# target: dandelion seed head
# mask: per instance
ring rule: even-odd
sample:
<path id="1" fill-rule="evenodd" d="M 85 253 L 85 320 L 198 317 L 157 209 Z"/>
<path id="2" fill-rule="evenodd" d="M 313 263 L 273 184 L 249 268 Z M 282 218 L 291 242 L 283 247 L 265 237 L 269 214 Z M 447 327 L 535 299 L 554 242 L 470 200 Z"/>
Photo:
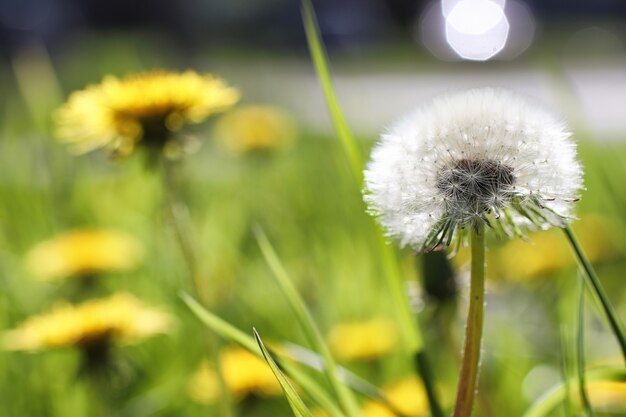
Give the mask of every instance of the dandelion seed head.
<path id="1" fill-rule="evenodd" d="M 365 199 L 390 236 L 398 239 L 402 245 L 410 245 L 423 250 L 449 245 L 465 227 L 485 222 L 503 234 L 512 235 L 521 227 L 547 228 L 559 224 L 572 215 L 573 202 L 577 200 L 582 186 L 582 171 L 576 156 L 576 149 L 564 124 L 549 113 L 506 90 L 483 88 L 443 96 L 434 100 L 429 106 L 420 108 L 402 119 L 383 135 L 374 149 L 365 173 L 366 190 Z"/>

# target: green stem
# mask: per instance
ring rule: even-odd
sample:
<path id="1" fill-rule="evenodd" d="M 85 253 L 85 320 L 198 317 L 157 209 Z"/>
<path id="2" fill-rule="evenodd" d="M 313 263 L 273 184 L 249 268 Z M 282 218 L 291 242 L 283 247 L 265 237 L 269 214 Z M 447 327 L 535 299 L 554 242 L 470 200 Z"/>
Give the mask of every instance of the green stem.
<path id="1" fill-rule="evenodd" d="M 578 299 L 577 330 L 577 351 L 576 349 L 577 359 L 578 389 L 583 408 L 584 413 L 586 417 L 594 417 L 594 415 L 589 398 L 587 394 L 585 378 L 585 362 L 584 339 L 584 310 L 585 294 L 584 281 L 581 277 L 580 281 Z"/>
<path id="2" fill-rule="evenodd" d="M 325 362 L 324 368 L 328 381 L 344 411 L 350 417 L 356 417 L 360 415 L 358 404 L 352 392 L 339 378 L 338 366 L 334 360 L 328 347 L 308 308 L 295 287 L 287 272 L 268 239 L 260 227 L 256 227 L 254 231 L 260 248 L 265 259 L 273 273 L 274 277 L 290 306 L 295 317 L 299 322 L 306 337 L 313 348 L 321 355 Z"/>
<path id="3" fill-rule="evenodd" d="M 438 399 L 433 382 L 433 377 L 429 362 L 425 350 L 420 350 L 415 355 L 415 362 L 416 368 L 423 382 L 432 417 L 443 417 L 444 415 L 442 408 L 439 404 Z"/>
<path id="4" fill-rule="evenodd" d="M 162 155 L 158 156 L 161 163 L 162 178 L 166 205 L 171 224 L 190 276 L 195 294 L 202 303 L 207 304 L 205 293 L 200 278 L 196 252 L 191 233 L 191 226 L 188 218 L 184 217 L 187 211 L 187 207 L 177 199 L 176 192 L 176 188 L 170 164 Z M 225 417 L 233 417 L 236 415 L 231 398 L 226 385 L 221 368 L 217 365 L 217 377 L 220 393 L 218 405 L 221 415 Z M 219 342 L 215 337 L 207 336 L 206 341 L 211 358 L 215 364 L 219 364 Z"/>
<path id="5" fill-rule="evenodd" d="M 425 350 L 424 343 L 417 318 L 411 309 L 404 286 L 404 280 L 398 267 L 399 263 L 391 246 L 386 243 L 382 232 L 377 229 L 378 245 L 382 260 L 387 284 L 393 298 L 399 325 L 402 331 L 406 348 L 413 357 L 415 368 L 424 385 L 432 417 L 444 417 L 435 387 L 434 378 Z"/>
<path id="6" fill-rule="evenodd" d="M 183 256 L 191 281 L 192 287 L 196 296 L 203 302 L 206 302 L 199 275 L 199 269 L 197 263 L 197 258 L 189 229 L 188 219 L 184 218 L 186 211 L 186 207 L 177 199 L 176 192 L 176 187 L 174 182 L 173 173 L 170 164 L 161 156 L 162 161 L 161 165 L 164 192 L 167 211 L 178 245 Z"/>
<path id="7" fill-rule="evenodd" d="M 609 299 L 602 286 L 591 264 L 584 253 L 578 241 L 569 225 L 564 225 L 563 230 L 588 280 L 587 280 L 594 292 L 600 300 L 601 304 L 609 322 L 611 328 L 618 341 L 625 363 L 626 361 L 626 338 L 624 334 L 623 328 L 611 304 Z"/>
<path id="8" fill-rule="evenodd" d="M 471 241 L 471 276 L 469 306 L 465 338 L 465 343 L 458 386 L 456 402 L 453 417 L 471 417 L 478 375 L 484 312 L 484 295 L 485 251 L 484 226 L 480 224 L 472 230 Z"/>

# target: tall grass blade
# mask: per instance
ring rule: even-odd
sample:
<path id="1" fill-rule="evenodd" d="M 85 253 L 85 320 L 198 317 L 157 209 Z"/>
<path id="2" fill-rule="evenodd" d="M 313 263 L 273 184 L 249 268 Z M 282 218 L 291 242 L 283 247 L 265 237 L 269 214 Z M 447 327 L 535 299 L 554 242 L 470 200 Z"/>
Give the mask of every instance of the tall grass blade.
<path id="1" fill-rule="evenodd" d="M 596 274 L 594 269 L 584 253 L 578 241 L 569 225 L 565 225 L 563 230 L 571 246 L 575 253 L 581 267 L 585 273 L 588 283 L 595 294 L 600 301 L 603 310 L 607 317 L 611 329 L 618 341 L 626 365 L 626 338 L 623 326 L 620 322 L 618 317 L 607 295 L 604 290 L 600 281 Z"/>
<path id="2" fill-rule="evenodd" d="M 262 353 L 263 357 L 268 364 L 278 381 L 289 404 L 293 412 L 296 417 L 312 417 L 312 415 L 294 388 L 282 372 L 265 347 L 256 329 L 253 329 L 255 339 Z"/>
<path id="3" fill-rule="evenodd" d="M 255 227 L 254 231 L 257 242 L 266 261 L 279 287 L 287 300 L 309 343 L 323 358 L 326 364 L 324 371 L 333 390 L 344 411 L 351 417 L 359 417 L 358 404 L 351 391 L 340 380 L 337 366 L 311 314 L 307 308 L 266 236 L 259 227 Z"/>
<path id="4" fill-rule="evenodd" d="M 307 366 L 320 372 L 324 372 L 326 365 L 322 356 L 304 347 L 297 344 L 286 342 L 281 347 L 281 352 L 283 356 L 299 363 Z M 380 389 L 366 380 L 351 372 L 343 367 L 339 366 L 337 367 L 340 380 L 356 391 L 375 400 L 383 402 L 387 401 Z"/>
<path id="5" fill-rule="evenodd" d="M 580 283 L 578 291 L 577 314 L 577 333 L 576 337 L 577 341 L 576 346 L 576 368 L 579 394 L 585 417 L 594 417 L 594 415 L 589 398 L 587 394 L 585 382 L 585 351 L 584 320 L 585 288 L 584 278 L 581 274 L 579 278 Z"/>
<path id="6" fill-rule="evenodd" d="M 443 413 L 437 399 L 433 380 L 424 350 L 423 341 L 418 322 L 408 303 L 403 285 L 404 281 L 398 267 L 398 261 L 394 252 L 385 240 L 382 230 L 378 226 L 376 230 L 377 246 L 382 259 L 385 276 L 395 302 L 396 310 L 401 327 L 405 347 L 410 355 L 414 356 L 417 370 L 424 383 L 433 417 L 443 417 Z M 304 26 L 311 56 L 324 92 L 327 105 L 343 148 L 349 160 L 354 175 L 359 185 L 363 184 L 363 160 L 356 141 L 348 125 L 338 102 L 330 74 L 327 56 L 321 38 L 314 10 L 310 0 L 301 0 L 301 8 Z"/>
<path id="7" fill-rule="evenodd" d="M 262 353 L 254 338 L 207 310 L 197 301 L 189 295 L 181 292 L 180 296 L 183 301 L 196 316 L 210 329 L 226 340 L 233 342 L 262 357 Z M 285 371 L 311 398 L 315 402 L 319 405 L 333 417 L 345 417 L 345 415 L 336 405 L 333 400 L 324 389 L 314 380 L 305 373 L 288 362 L 279 360 L 280 365 Z"/>
<path id="8" fill-rule="evenodd" d="M 314 65 L 324 93 L 328 109 L 343 148 L 349 160 L 353 172 L 359 183 L 362 182 L 363 161 L 356 141 L 352 133 L 340 108 L 330 74 L 326 52 L 321 39 L 316 17 L 310 0 L 302 0 L 301 5 L 304 27 L 312 60 Z"/>

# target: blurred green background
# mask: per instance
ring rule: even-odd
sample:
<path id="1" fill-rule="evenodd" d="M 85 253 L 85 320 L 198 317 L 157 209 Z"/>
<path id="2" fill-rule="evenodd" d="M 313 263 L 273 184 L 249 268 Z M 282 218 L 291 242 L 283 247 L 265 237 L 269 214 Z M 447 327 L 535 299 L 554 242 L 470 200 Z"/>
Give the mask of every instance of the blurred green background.
<path id="1" fill-rule="evenodd" d="M 291 144 L 281 149 L 234 153 L 220 143 L 216 128 L 224 114 L 215 116 L 192 133 L 203 143 L 199 151 L 172 163 L 178 197 L 186 205 L 207 308 L 249 334 L 254 326 L 266 340 L 307 345 L 259 250 L 251 229 L 256 225 L 264 229 L 325 334 L 339 323 L 394 318 L 391 294 L 386 287 L 374 227 L 332 127 L 305 43 L 296 1 L 138 3 L 31 0 L 20 5 L 7 1 L 0 6 L 3 51 L 0 72 L 0 329 L 11 329 L 32 315 L 40 314 L 76 292 L 76 281 L 38 282 L 25 264 L 27 254 L 37 243 L 74 228 L 101 228 L 123 231 L 139 240 L 145 254 L 136 269 L 98 276 L 94 295 L 125 291 L 173 313 L 177 323 L 171 331 L 131 346 L 115 346 L 114 355 L 121 378 L 108 380 L 114 406 L 104 414 L 124 416 L 181 416 L 224 415 L 216 404 L 202 404 L 189 396 L 189 384 L 202 361 L 228 342 L 218 342 L 178 298 L 181 288 L 190 292 L 188 271 L 166 212 L 161 178 L 137 154 L 122 162 L 109 159 L 102 151 L 76 157 L 54 140 L 52 113 L 72 91 L 100 81 L 107 74 L 120 75 L 153 68 L 190 69 L 217 74 L 242 91 L 242 106 L 254 104 L 277 106 L 287 112 L 297 129 L 288 130 Z M 479 46 L 504 43 L 499 55 L 467 59 L 446 42 L 446 20 L 439 3 L 387 1 L 314 2 L 329 51 L 339 97 L 365 156 L 381 131 L 403 113 L 438 92 L 483 85 L 503 86 L 539 99 L 565 119 L 573 131 L 585 170 L 585 187 L 574 226 L 621 318 L 626 317 L 626 219 L 626 123 L 622 97 L 626 97 L 625 10 L 622 2 L 505 2 L 508 30 L 477 41 Z M 487 306 L 478 416 L 520 416 L 534 400 L 571 373 L 578 276 L 574 257 L 561 233 L 554 231 L 530 235 L 530 241 L 489 241 Z M 453 273 L 444 259 L 426 261 L 406 249 L 398 252 L 415 314 L 419 317 L 444 403 L 452 404 L 462 337 L 468 269 L 463 252 L 452 261 Z M 82 375 L 80 351 L 68 348 L 35 353 L 0 351 L 0 416 L 73 416 L 103 413 Z M 340 363 L 379 387 L 386 386 L 411 375 L 411 362 L 397 345 L 369 360 L 344 360 Z M 587 366 L 620 364 L 618 347 L 597 310 L 591 306 L 586 310 Z M 285 398 L 252 394 L 231 401 L 237 416 L 290 415 Z M 590 392 L 598 416 L 626 415 L 626 383 Z M 454 27 L 486 33 L 503 23 L 471 17 Z M 553 415 L 577 415 L 575 405 L 559 407 Z"/>

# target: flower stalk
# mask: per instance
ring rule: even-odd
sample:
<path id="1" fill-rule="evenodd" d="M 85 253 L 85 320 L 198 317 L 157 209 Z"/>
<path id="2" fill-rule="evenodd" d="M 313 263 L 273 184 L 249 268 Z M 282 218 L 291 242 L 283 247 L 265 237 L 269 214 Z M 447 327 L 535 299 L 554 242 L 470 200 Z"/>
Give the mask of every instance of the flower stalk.
<path id="1" fill-rule="evenodd" d="M 626 364 L 626 337 L 624 333 L 623 327 L 619 320 L 615 311 L 597 276 L 593 267 L 587 258 L 572 230 L 569 225 L 565 224 L 563 230 L 585 274 L 587 281 L 599 299 L 612 331 L 617 339 L 619 345 Z"/>
<path id="2" fill-rule="evenodd" d="M 173 231 L 176 237 L 178 245 L 182 254 L 191 279 L 191 284 L 196 295 L 202 302 L 206 302 L 204 295 L 203 287 L 199 275 L 199 269 L 197 263 L 197 257 L 187 221 L 183 217 L 187 208 L 177 199 L 172 169 L 169 162 L 161 154 L 161 163 L 163 187 L 166 207 Z"/>
<path id="3" fill-rule="evenodd" d="M 469 306 L 462 363 L 461 368 L 453 417 L 471 417 L 478 376 L 481 344 L 483 325 L 485 294 L 484 286 L 485 266 L 485 248 L 484 227 L 481 222 L 472 228 L 471 241 L 471 276 Z"/>
<path id="4" fill-rule="evenodd" d="M 159 155 L 161 163 L 161 173 L 166 207 L 177 242 L 184 259 L 195 295 L 205 306 L 208 302 L 207 295 L 200 274 L 197 255 L 188 218 L 186 216 L 187 206 L 177 198 L 173 172 L 169 160 L 168 162 L 163 154 Z M 232 417 L 236 415 L 233 406 L 232 400 L 228 392 L 222 371 L 218 367 L 217 378 L 218 386 L 220 393 L 218 404 L 220 415 L 224 417 Z M 215 363 L 219 363 L 219 342 L 215 337 L 208 335 L 205 340 L 210 355 Z"/>

